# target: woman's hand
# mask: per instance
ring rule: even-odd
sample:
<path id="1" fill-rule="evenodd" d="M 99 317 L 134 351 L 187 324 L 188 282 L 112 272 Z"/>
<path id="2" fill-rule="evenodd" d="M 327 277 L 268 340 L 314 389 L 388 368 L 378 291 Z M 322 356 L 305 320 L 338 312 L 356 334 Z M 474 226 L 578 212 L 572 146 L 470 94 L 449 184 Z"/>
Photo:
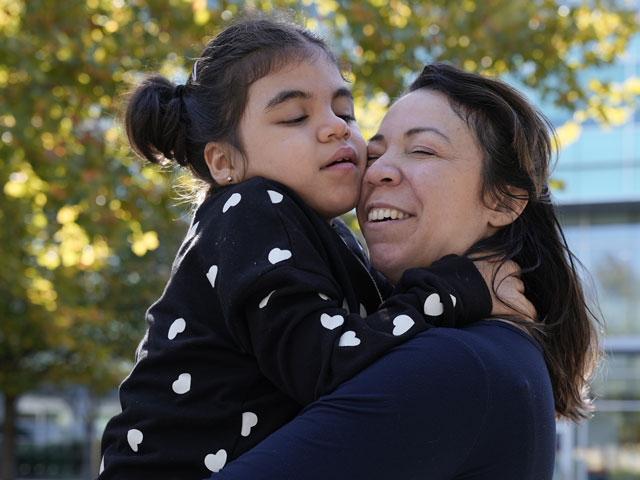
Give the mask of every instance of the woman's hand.
<path id="1" fill-rule="evenodd" d="M 482 275 L 490 290 L 493 304 L 492 316 L 509 317 L 532 322 L 536 321 L 537 313 L 532 303 L 528 300 L 524 294 L 525 289 L 524 284 L 520 278 L 520 267 L 515 261 L 508 261 L 503 264 L 498 260 L 485 260 L 474 260 L 474 263 Z"/>

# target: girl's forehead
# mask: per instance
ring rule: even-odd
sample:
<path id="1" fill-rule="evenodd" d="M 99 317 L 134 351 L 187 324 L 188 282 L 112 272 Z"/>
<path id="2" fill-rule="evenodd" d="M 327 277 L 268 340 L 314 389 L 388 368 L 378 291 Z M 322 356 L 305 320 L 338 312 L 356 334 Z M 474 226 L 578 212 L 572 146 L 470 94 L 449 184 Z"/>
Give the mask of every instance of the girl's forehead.
<path id="1" fill-rule="evenodd" d="M 317 57 L 319 58 L 303 59 L 289 62 L 270 72 L 253 83 L 249 90 L 249 99 L 273 95 L 277 92 L 297 92 L 294 96 L 305 98 L 311 98 L 323 94 L 335 92 L 346 88 L 346 84 L 335 62 L 327 58 Z"/>

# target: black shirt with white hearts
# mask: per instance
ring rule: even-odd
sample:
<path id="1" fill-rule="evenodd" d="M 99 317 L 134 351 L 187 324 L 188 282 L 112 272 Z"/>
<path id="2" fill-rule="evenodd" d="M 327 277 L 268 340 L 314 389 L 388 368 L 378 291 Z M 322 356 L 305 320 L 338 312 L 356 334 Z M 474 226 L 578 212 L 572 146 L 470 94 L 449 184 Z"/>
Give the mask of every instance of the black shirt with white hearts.
<path id="1" fill-rule="evenodd" d="M 470 260 L 450 255 L 428 268 L 408 270 L 394 289 L 372 270 L 356 239 L 341 222 L 334 220 L 331 225 L 306 205 L 300 197 L 282 184 L 258 177 L 224 188 L 208 198 L 198 207 L 187 235 L 178 252 L 166 290 L 147 312 L 148 329 L 138 348 L 134 367 L 119 389 L 122 412 L 107 423 L 102 442 L 101 480 L 142 478 L 190 480 L 208 477 L 293 418 L 304 406 L 328 392 L 394 347 L 433 325 L 455 327 L 466 325 L 491 313 L 491 298 L 483 279 Z"/>

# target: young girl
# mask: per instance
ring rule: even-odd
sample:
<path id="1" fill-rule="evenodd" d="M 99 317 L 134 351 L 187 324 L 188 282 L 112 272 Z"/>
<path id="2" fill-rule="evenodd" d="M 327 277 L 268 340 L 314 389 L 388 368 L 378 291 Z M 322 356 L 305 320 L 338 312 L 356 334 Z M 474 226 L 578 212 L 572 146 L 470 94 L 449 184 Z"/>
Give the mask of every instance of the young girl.
<path id="1" fill-rule="evenodd" d="M 177 86 L 159 75 L 151 75 L 135 91 L 126 110 L 126 131 L 134 151 L 152 162 L 170 159 L 188 168 L 209 184 L 208 196 L 199 207 L 175 261 L 165 292 L 147 312 L 148 331 L 140 344 L 133 369 L 120 388 L 122 411 L 105 428 L 100 478 L 200 479 L 210 475 L 293 418 L 306 404 L 327 393 L 394 346 L 432 325 L 460 326 L 491 313 L 490 291 L 471 260 L 451 255 L 425 269 L 409 270 L 393 289 L 369 270 L 369 264 L 344 225 L 331 219 L 355 207 L 366 160 L 366 146 L 354 118 L 352 98 L 342 78 L 336 60 L 321 40 L 299 26 L 267 20 L 249 20 L 226 29 L 208 44 L 185 85 Z M 379 204 L 377 221 L 391 221 L 405 215 Z"/>

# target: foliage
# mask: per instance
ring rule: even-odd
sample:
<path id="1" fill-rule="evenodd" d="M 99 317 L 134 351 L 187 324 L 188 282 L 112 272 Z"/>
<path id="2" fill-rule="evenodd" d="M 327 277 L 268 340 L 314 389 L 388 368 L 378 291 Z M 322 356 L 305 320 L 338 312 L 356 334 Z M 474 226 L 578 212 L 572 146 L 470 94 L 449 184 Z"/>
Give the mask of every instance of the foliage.
<path id="1" fill-rule="evenodd" d="M 143 311 L 162 292 L 177 245 L 186 231 L 187 208 L 169 189 L 179 173 L 164 173 L 133 158 L 126 146 L 117 121 L 124 93 L 152 69 L 183 83 L 204 42 L 244 9 L 268 11 L 275 5 L 304 11 L 307 26 L 323 34 L 350 67 L 356 106 L 365 135 L 372 135 L 385 107 L 399 94 L 426 61 L 447 60 L 471 70 L 509 77 L 559 106 L 582 113 L 579 122 L 590 116 L 614 122 L 621 106 L 633 103 L 639 84 L 618 85 L 580 81 L 586 69 L 610 63 L 621 54 L 638 27 L 635 15 L 613 2 L 602 1 L 557 3 L 550 0 L 503 2 L 488 0 L 411 2 L 392 0 L 253 1 L 179 0 L 0 0 L 0 157 L 2 270 L 0 274 L 0 387 L 4 393 L 20 394 L 45 382 L 79 381 L 99 390 L 114 386 L 128 366 L 144 326 Z"/>

